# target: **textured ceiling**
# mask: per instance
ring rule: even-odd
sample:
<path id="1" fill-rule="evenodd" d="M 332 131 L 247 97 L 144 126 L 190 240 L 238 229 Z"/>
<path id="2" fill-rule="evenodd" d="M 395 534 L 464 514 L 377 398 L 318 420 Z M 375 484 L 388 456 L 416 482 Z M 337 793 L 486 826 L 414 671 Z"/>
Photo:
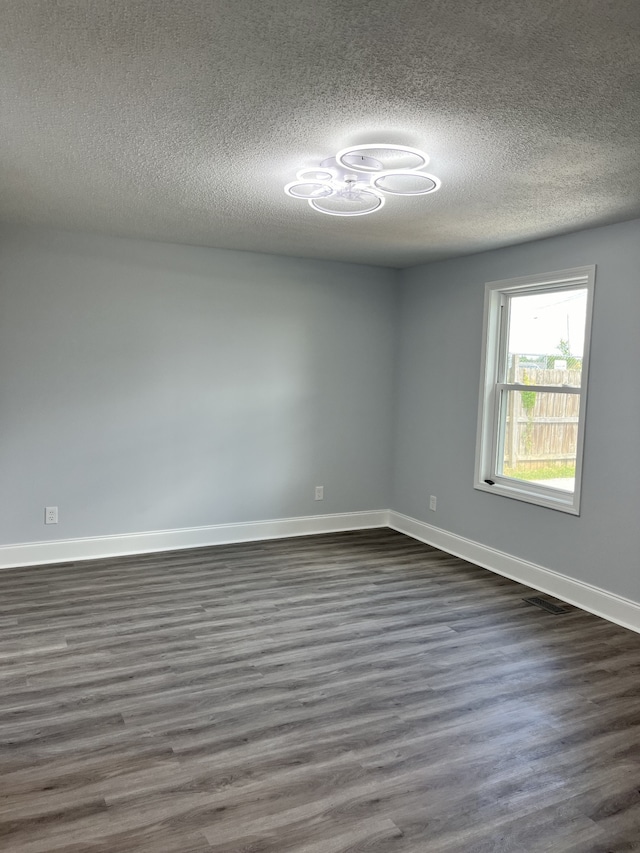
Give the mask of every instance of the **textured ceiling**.
<path id="1" fill-rule="evenodd" d="M 0 0 L 0 219 L 191 244 L 371 263 L 399 267 L 640 216 L 640 0 L 367 0 Z M 430 197 L 392 200 L 377 214 L 345 220 L 322 215 L 284 194 L 282 187 L 301 169 L 347 145 L 375 141 L 402 143 L 422 148 L 432 156 L 429 170 L 442 179 L 442 190 Z"/>

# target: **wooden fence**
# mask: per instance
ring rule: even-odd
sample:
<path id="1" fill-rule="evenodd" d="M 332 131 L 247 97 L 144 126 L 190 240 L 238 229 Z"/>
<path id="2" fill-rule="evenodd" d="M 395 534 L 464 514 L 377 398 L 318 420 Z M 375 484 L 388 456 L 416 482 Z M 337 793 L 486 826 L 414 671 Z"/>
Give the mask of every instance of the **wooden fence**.
<path id="1" fill-rule="evenodd" d="M 535 385 L 576 386 L 580 384 L 580 370 L 535 370 L 524 367 L 516 367 L 514 378 L 516 382 L 530 385 L 531 390 L 510 393 L 507 413 L 504 452 L 504 465 L 510 468 L 518 467 L 520 471 L 540 468 L 565 466 L 575 462 L 580 400 L 579 395 L 572 394 L 535 392 Z"/>

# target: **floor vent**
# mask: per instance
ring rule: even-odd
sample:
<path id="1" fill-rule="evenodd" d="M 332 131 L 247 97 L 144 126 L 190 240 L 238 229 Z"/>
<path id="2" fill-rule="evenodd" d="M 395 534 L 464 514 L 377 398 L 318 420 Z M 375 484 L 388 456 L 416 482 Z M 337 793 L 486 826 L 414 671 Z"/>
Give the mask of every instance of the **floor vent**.
<path id="1" fill-rule="evenodd" d="M 567 613 L 569 609 L 558 605 L 539 597 L 532 597 L 523 599 L 524 602 L 541 608 L 553 614 Z"/>

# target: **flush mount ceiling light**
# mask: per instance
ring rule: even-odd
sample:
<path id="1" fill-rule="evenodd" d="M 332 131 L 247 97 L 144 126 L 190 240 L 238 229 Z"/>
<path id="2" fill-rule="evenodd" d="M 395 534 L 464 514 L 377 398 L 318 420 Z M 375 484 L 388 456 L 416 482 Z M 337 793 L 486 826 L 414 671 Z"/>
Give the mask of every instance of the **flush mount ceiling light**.
<path id="1" fill-rule="evenodd" d="M 439 189 L 441 183 L 438 178 L 421 170 L 430 160 L 425 153 L 413 148 L 390 144 L 369 144 L 342 149 L 335 156 L 323 160 L 317 168 L 306 168 L 299 171 L 296 180 L 285 185 L 285 194 L 297 199 L 306 199 L 311 207 L 318 212 L 336 216 L 359 216 L 369 214 L 381 209 L 385 202 L 385 195 L 407 196 L 426 195 Z"/>

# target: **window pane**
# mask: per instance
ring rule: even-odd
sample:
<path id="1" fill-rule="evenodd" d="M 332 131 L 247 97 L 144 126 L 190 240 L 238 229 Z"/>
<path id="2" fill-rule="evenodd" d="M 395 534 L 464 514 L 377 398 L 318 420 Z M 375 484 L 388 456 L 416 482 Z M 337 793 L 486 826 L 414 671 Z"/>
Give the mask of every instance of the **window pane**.
<path id="1" fill-rule="evenodd" d="M 498 474 L 514 479 L 564 491 L 573 492 L 575 488 L 575 474 L 580 395 L 530 391 L 503 391 L 500 410 L 501 424 L 501 437 L 498 460 Z"/>
<path id="2" fill-rule="evenodd" d="M 560 291 L 542 291 L 534 294 L 516 295 L 508 299 L 509 315 L 508 356 L 506 365 L 507 373 L 506 382 L 523 384 L 580 387 L 586 318 L 587 288 L 568 288 Z"/>

